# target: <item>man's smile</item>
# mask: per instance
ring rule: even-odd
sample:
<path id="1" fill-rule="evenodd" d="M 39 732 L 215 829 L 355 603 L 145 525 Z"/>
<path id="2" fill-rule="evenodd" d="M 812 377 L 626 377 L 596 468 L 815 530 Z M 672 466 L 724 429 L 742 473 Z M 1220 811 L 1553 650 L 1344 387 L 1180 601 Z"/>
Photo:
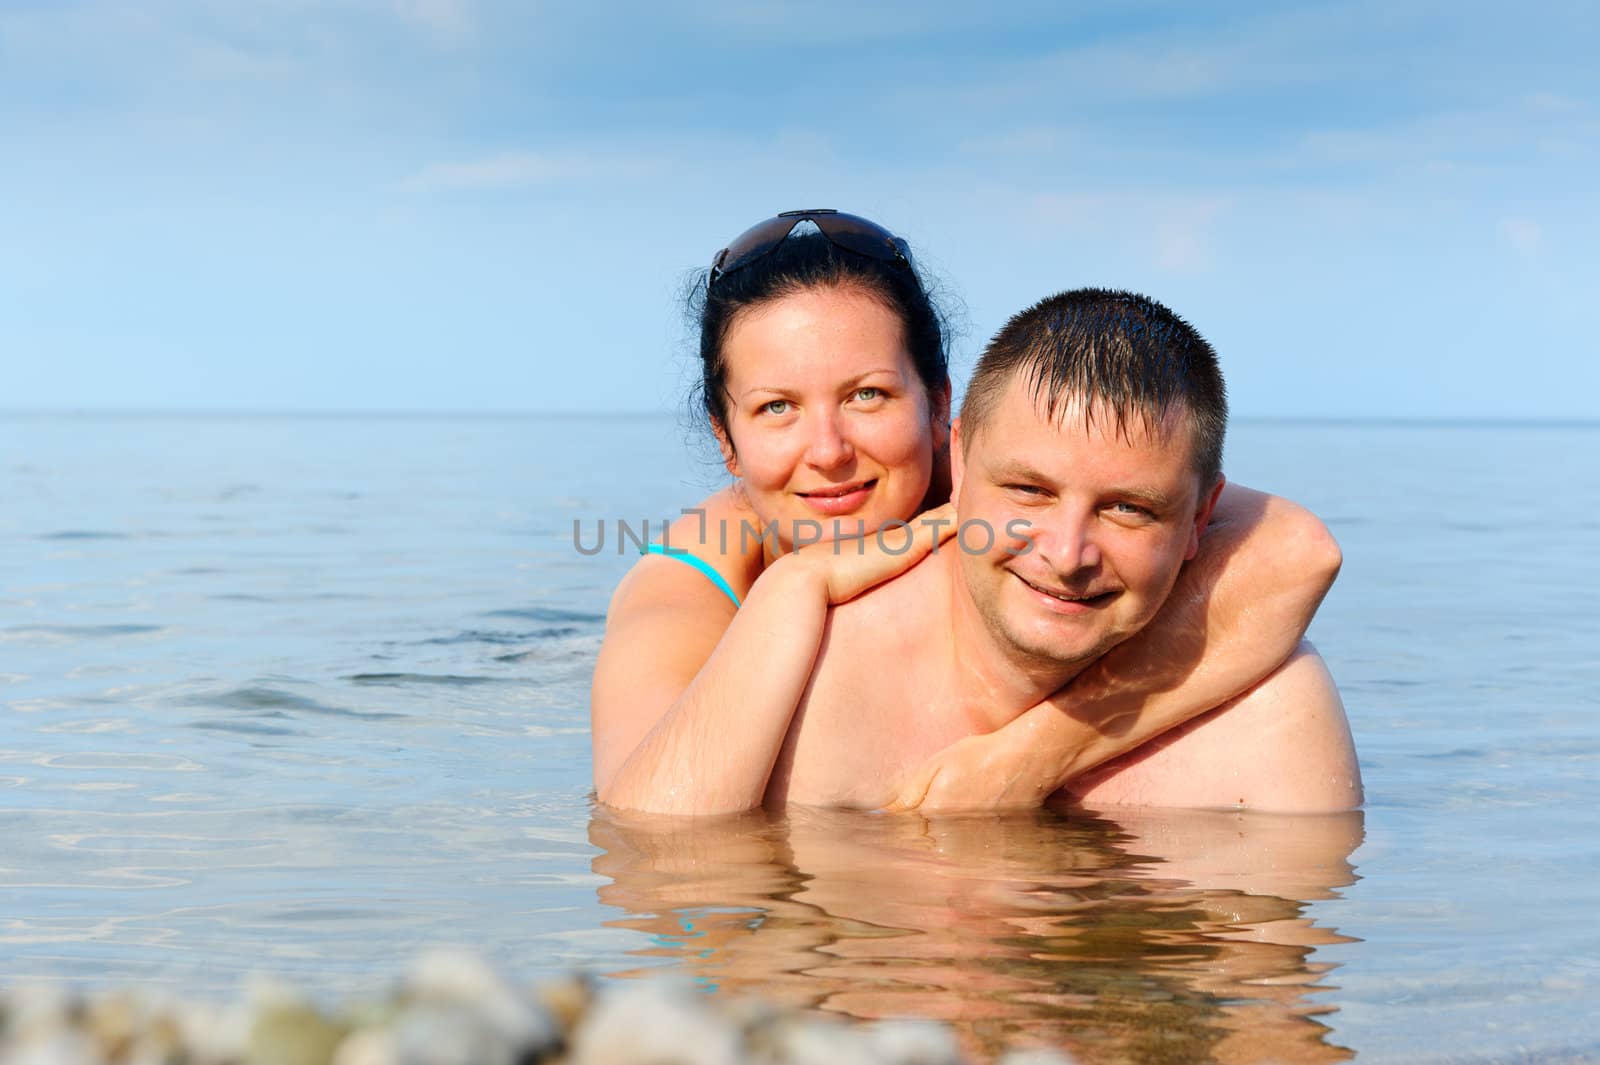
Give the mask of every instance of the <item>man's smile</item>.
<path id="1" fill-rule="evenodd" d="M 1031 581 L 1011 570 L 1014 576 L 1029 589 L 1044 598 L 1064 606 L 1070 611 L 1077 609 L 1096 608 L 1106 605 L 1116 596 L 1115 590 L 1096 593 L 1084 592 L 1071 592 L 1061 589 L 1051 588 Z"/>

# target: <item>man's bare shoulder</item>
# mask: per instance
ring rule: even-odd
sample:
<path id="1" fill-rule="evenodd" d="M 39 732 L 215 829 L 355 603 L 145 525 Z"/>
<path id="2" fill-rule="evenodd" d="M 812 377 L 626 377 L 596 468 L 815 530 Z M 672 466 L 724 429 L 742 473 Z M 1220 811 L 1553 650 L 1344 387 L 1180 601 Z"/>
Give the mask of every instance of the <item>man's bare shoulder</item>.
<path id="1" fill-rule="evenodd" d="M 944 564 L 951 551 L 945 546 L 938 554 L 928 556 L 903 573 L 872 588 L 851 600 L 834 607 L 835 616 L 843 626 L 874 627 L 887 618 L 897 618 L 907 623 L 895 627 L 894 632 L 909 632 L 928 622 L 942 607 L 942 583 L 945 578 Z M 886 632 L 883 638 L 892 639 L 894 633 Z"/>

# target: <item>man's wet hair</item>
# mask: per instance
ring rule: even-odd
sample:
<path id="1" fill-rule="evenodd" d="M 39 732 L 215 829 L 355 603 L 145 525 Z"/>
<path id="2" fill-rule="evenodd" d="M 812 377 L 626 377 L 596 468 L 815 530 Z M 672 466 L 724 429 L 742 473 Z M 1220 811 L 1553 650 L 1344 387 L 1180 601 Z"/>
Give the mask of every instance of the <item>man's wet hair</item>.
<path id="1" fill-rule="evenodd" d="M 1134 418 L 1156 432 L 1175 409 L 1187 415 L 1192 435 L 1192 462 L 1204 493 L 1221 475 L 1227 412 L 1226 390 L 1214 349 L 1189 323 L 1163 305 L 1147 297 L 1124 291 L 1084 287 L 1049 297 L 1013 316 L 990 342 L 977 365 L 961 406 L 962 440 L 969 442 L 984 428 L 1010 381 L 1021 375 L 1044 417 L 1052 422 L 1063 415 L 1074 399 L 1081 399 L 1086 420 L 1105 412 L 1115 418 L 1117 431 L 1125 434 Z"/>

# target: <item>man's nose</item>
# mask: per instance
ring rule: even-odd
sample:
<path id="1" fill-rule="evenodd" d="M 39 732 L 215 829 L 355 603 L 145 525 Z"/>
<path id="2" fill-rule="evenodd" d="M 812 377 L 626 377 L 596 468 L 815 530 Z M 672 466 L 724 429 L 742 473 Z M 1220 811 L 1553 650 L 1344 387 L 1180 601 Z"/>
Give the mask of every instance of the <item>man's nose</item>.
<path id="1" fill-rule="evenodd" d="M 837 414 L 830 412 L 816 416 L 813 420 L 807 442 L 806 460 L 809 464 L 818 469 L 832 469 L 846 464 L 853 459 L 854 449 Z"/>
<path id="2" fill-rule="evenodd" d="M 1098 566 L 1101 561 L 1101 551 L 1094 537 L 1095 528 L 1093 515 L 1073 514 L 1059 514 L 1054 516 L 1035 535 L 1035 547 L 1056 572 L 1063 577 Z"/>

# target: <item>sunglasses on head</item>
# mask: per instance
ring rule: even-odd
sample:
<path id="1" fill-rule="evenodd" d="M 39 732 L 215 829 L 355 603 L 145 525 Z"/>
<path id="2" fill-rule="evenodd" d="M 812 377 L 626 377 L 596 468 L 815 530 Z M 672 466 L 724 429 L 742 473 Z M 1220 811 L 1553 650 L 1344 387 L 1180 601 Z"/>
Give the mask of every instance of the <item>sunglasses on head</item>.
<path id="1" fill-rule="evenodd" d="M 910 269 L 912 264 L 908 243 L 868 219 L 830 209 L 812 209 L 783 212 L 750 228 L 717 253 L 712 262 L 707 281 L 708 289 L 723 277 L 749 265 L 772 251 L 782 243 L 801 221 L 810 221 L 833 244 L 846 250 Z"/>

